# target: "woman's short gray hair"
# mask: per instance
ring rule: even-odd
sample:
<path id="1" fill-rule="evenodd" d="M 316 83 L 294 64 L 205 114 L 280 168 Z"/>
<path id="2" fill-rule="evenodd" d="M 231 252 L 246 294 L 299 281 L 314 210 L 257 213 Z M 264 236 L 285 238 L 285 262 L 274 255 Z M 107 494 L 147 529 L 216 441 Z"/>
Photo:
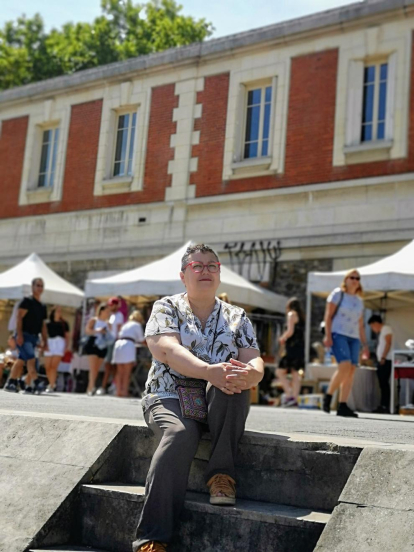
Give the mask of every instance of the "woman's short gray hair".
<path id="1" fill-rule="evenodd" d="M 219 258 L 216 252 L 209 246 L 205 244 L 198 244 L 194 245 L 190 245 L 187 249 L 182 258 L 181 263 L 181 270 L 184 271 L 189 262 L 189 257 L 194 253 L 212 253 L 215 257 L 218 263 L 219 262 Z"/>

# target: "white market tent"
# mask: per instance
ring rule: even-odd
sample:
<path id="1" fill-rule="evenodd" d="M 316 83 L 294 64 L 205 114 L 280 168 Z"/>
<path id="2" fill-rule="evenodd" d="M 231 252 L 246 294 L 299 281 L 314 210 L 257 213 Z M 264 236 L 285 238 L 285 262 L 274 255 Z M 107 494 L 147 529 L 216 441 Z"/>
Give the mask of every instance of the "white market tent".
<path id="1" fill-rule="evenodd" d="M 13 267 L 0 274 L 0 299 L 7 300 L 17 300 L 30 295 L 32 290 L 31 282 L 35 278 L 42 278 L 45 284 L 44 291 L 40 300 L 45 303 L 77 308 L 81 305 L 85 294 L 78 288 L 65 280 L 48 267 L 36 253 L 33 253 L 25 259 Z"/>
<path id="2" fill-rule="evenodd" d="M 386 311 L 386 321 L 393 327 L 395 339 L 394 348 L 402 348 L 406 340 L 414 337 L 414 240 L 394 254 L 369 265 L 357 268 L 362 277 L 361 281 L 364 291 L 364 302 L 366 307 L 373 309 Z M 309 355 L 311 296 L 315 295 L 325 297 L 336 287 L 340 285 L 347 270 L 336 272 L 314 272 L 308 274 L 307 299 L 306 351 Z"/>
<path id="3" fill-rule="evenodd" d="M 85 297 L 106 297 L 114 295 L 131 296 L 163 296 L 176 294 L 185 291 L 179 276 L 182 256 L 191 242 L 188 242 L 170 255 L 144 266 L 105 278 L 87 280 L 85 287 Z M 274 312 L 284 312 L 287 299 L 282 296 L 255 285 L 226 267 L 221 265 L 221 284 L 217 293 L 226 292 L 233 304 L 239 304 L 268 310 Z"/>

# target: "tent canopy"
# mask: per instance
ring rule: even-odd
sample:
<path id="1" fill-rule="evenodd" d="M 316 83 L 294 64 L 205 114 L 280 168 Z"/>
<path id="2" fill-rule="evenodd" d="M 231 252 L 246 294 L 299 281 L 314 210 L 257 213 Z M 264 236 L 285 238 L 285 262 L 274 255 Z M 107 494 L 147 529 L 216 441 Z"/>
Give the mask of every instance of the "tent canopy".
<path id="1" fill-rule="evenodd" d="M 394 254 L 369 265 L 357 269 L 362 277 L 362 283 L 366 304 L 372 308 L 378 308 L 381 299 L 386 298 L 388 308 L 400 306 L 404 303 L 408 305 L 414 305 L 414 240 Z M 336 287 L 340 285 L 347 270 L 335 272 L 314 272 L 308 274 L 308 292 L 323 297 L 327 295 Z"/>
<path id="2" fill-rule="evenodd" d="M 181 259 L 191 242 L 188 242 L 170 255 L 144 266 L 105 278 L 87 280 L 85 287 L 85 296 L 90 297 L 107 297 L 112 295 L 135 296 L 162 296 L 171 295 L 183 292 L 184 288 L 179 276 Z M 286 298 L 255 285 L 226 267 L 221 265 L 221 282 L 218 293 L 226 292 L 233 303 L 262 308 L 274 312 L 285 312 Z"/>
<path id="3" fill-rule="evenodd" d="M 43 279 L 45 286 L 41 299 L 45 303 L 71 307 L 80 307 L 85 294 L 79 289 L 62 278 L 49 268 L 36 253 L 33 253 L 25 259 L 13 267 L 0 274 L 0 299 L 20 299 L 31 294 L 32 287 L 31 283 L 34 278 L 39 278 Z"/>

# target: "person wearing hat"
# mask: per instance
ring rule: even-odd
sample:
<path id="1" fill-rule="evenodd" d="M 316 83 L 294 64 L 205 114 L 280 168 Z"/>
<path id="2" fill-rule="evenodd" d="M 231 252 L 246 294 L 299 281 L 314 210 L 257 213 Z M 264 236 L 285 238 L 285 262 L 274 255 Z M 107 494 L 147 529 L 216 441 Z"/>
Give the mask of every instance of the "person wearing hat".
<path id="1" fill-rule="evenodd" d="M 116 369 L 116 365 L 112 363 L 113 353 L 115 342 L 118 337 L 119 332 L 125 321 L 123 315 L 120 311 L 120 301 L 118 297 L 112 297 L 108 300 L 107 304 L 111 312 L 109 320 L 109 328 L 114 338 L 114 343 L 108 346 L 105 358 L 105 369 L 101 387 L 96 392 L 97 395 L 105 395 L 110 376 L 112 376 L 112 381 L 115 381 Z"/>

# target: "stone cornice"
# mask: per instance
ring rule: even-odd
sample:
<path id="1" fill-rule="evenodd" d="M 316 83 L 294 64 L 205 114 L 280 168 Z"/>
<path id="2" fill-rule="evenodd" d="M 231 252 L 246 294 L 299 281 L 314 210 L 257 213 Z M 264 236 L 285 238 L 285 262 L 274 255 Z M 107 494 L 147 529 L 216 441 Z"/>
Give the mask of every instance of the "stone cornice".
<path id="1" fill-rule="evenodd" d="M 379 17 L 388 12 L 400 10 L 404 15 L 410 7 L 414 5 L 414 0 L 366 0 L 338 8 L 236 34 L 186 46 L 110 64 L 39 82 L 0 92 L 0 104 L 6 104 L 31 98 L 40 97 L 73 89 L 91 86 L 103 81 L 125 78 L 133 74 L 157 70 L 165 66 L 179 66 L 185 64 L 192 64 L 212 58 L 231 54 L 268 43 L 285 42 L 295 39 L 298 35 L 304 36 L 326 29 L 334 27 L 340 29 L 364 19 Z"/>

